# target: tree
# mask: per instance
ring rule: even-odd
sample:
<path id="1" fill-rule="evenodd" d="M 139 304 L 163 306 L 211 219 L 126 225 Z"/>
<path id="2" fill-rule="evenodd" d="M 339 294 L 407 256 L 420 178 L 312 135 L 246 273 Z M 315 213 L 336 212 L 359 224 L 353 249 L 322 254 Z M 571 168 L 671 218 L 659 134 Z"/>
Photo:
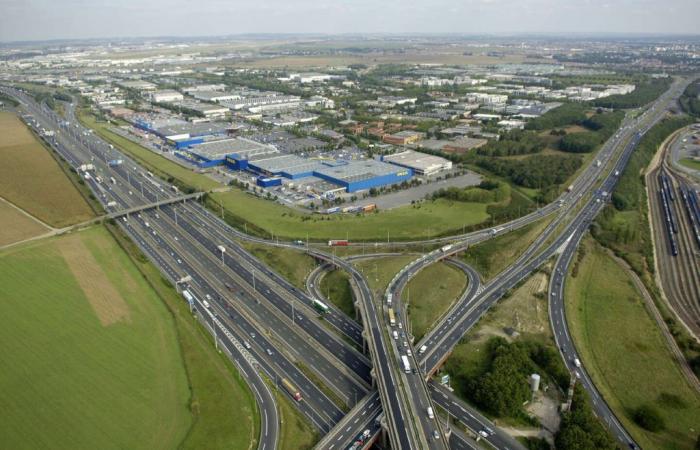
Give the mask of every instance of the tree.
<path id="1" fill-rule="evenodd" d="M 650 404 L 644 404 L 636 409 L 633 413 L 633 420 L 640 426 L 648 431 L 657 432 L 661 431 L 665 429 L 665 423 L 658 409 L 654 406 Z"/>

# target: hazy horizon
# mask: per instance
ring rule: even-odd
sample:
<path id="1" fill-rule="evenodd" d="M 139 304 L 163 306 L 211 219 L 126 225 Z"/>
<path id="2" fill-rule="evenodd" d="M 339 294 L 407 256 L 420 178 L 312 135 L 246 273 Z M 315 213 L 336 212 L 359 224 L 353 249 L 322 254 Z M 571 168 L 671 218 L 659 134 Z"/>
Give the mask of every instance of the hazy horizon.
<path id="1" fill-rule="evenodd" d="M 520 35 L 525 34 L 698 35 L 697 19 L 700 15 L 700 0 L 671 0 L 664 2 L 652 0 L 467 0 L 459 4 L 445 0 L 428 0 L 421 2 L 354 0 L 269 0 L 262 2 L 247 0 L 203 0 L 198 2 L 153 0 L 146 2 L 127 0 L 99 4 L 84 0 L 0 0 L 3 12 L 0 18 L 0 42 L 26 41 L 171 37 L 200 37 L 257 34 L 407 34 Z"/>

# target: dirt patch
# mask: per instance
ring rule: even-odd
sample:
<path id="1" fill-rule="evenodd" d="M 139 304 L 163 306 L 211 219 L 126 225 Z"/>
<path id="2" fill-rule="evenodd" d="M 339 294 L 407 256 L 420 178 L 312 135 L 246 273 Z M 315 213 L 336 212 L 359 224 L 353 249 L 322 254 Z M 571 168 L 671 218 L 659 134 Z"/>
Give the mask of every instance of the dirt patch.
<path id="1" fill-rule="evenodd" d="M 108 278 L 102 268 L 84 243 L 79 235 L 75 234 L 59 240 L 57 246 L 59 250 L 93 309 L 100 322 L 105 327 L 121 321 L 129 322 L 129 310 L 126 302 Z"/>

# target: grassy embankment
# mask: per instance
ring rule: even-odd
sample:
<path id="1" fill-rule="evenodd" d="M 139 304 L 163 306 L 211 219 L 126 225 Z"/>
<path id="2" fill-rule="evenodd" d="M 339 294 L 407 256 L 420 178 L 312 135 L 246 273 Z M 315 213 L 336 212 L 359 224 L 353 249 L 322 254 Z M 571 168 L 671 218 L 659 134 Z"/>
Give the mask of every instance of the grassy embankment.
<path id="1" fill-rule="evenodd" d="M 2 112 L 0 116 L 0 133 L 3 137 L 0 147 L 0 154 L 3 158 L 3 163 L 0 167 L 0 196 L 51 226 L 58 228 L 88 220 L 93 216 L 91 209 L 68 179 L 62 173 L 58 164 L 26 127 L 14 114 Z M 22 226 L 19 222 L 16 226 Z"/>
<path id="2" fill-rule="evenodd" d="M 413 278 L 409 282 L 402 292 L 402 301 L 408 305 L 408 316 L 411 323 L 411 330 L 417 342 L 461 295 L 467 287 L 468 280 L 464 272 L 443 262 L 439 262 L 423 269 Z"/>
<path id="3" fill-rule="evenodd" d="M 331 270 L 322 277 L 319 287 L 324 297 L 337 307 L 350 318 L 355 318 L 355 313 L 354 300 L 349 276 L 343 270 Z"/>
<path id="4" fill-rule="evenodd" d="M 572 335 L 588 372 L 606 400 L 643 448 L 672 449 L 693 448 L 700 431 L 700 395 L 688 385 L 665 341 L 660 331 L 646 310 L 640 295 L 623 269 L 591 239 L 584 242 L 587 250 L 579 265 L 577 277 L 569 276 L 566 288 L 566 312 Z M 647 431 L 636 424 L 632 417 L 638 408 L 647 405 L 656 410 L 665 424 L 665 428 L 657 432 Z"/>
<path id="5" fill-rule="evenodd" d="M 363 273 L 371 290 L 380 297 L 382 297 L 389 283 L 395 275 L 406 265 L 418 257 L 409 254 L 405 256 L 396 256 L 370 259 L 362 260 L 354 262 L 355 266 Z"/>
<path id="6" fill-rule="evenodd" d="M 246 242 L 241 242 L 241 245 L 261 261 L 284 277 L 297 288 L 305 290 L 305 281 L 310 272 L 316 267 L 316 262 L 312 257 L 302 252 L 286 248 L 280 248 L 262 245 Z"/>
<path id="7" fill-rule="evenodd" d="M 462 255 L 462 259 L 476 269 L 482 276 L 485 280 L 489 280 L 508 266 L 520 256 L 527 248 L 530 244 L 547 226 L 554 217 L 549 217 L 537 221 L 522 228 L 496 237 L 482 243 L 472 246 Z"/>
<path id="8" fill-rule="evenodd" d="M 112 448 L 197 448 L 207 439 L 208 448 L 221 448 L 234 444 L 246 448 L 253 435 L 257 418 L 251 394 L 225 368 L 226 378 L 218 371 L 223 364 L 206 340 L 194 335 L 191 319 L 173 318 L 150 285 L 154 279 L 166 291 L 160 278 L 145 279 L 103 227 L 94 227 L 82 232 L 23 245 L 0 253 L 0 291 L 3 325 L 0 329 L 7 365 L 0 375 L 2 403 L 8 412 L 1 425 L 4 444 L 14 448 L 32 447 L 73 448 L 89 447 Z"/>

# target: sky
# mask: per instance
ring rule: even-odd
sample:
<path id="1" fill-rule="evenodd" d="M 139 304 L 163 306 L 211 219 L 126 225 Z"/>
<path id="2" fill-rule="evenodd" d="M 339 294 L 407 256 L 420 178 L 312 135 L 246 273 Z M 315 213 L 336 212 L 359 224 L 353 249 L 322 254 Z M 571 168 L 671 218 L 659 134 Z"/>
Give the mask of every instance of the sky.
<path id="1" fill-rule="evenodd" d="M 255 33 L 454 33 L 462 34 L 575 33 L 699 34 L 700 0 L 383 0 L 0 0 L 0 41 L 163 36 L 204 36 Z"/>

